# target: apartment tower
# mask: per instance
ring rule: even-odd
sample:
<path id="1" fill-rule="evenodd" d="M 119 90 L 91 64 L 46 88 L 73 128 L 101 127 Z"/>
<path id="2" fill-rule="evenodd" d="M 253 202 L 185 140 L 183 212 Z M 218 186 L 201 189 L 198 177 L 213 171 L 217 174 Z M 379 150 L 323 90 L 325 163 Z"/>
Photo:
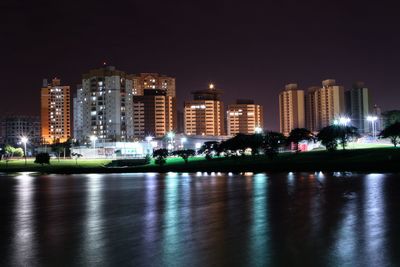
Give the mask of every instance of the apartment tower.
<path id="1" fill-rule="evenodd" d="M 360 133 L 369 133 L 369 123 L 367 119 L 367 116 L 371 115 L 371 110 L 369 93 L 368 88 L 366 88 L 363 82 L 356 82 L 351 89 L 345 92 L 346 102 L 346 113 L 350 116 L 351 120 L 353 126 L 357 127 Z"/>
<path id="2" fill-rule="evenodd" d="M 135 74 L 130 76 L 133 82 L 133 95 L 144 95 L 144 89 L 160 89 L 165 90 L 167 96 L 176 97 L 175 78 L 170 77 L 156 73 L 141 73 Z"/>
<path id="3" fill-rule="evenodd" d="M 78 89 L 76 99 L 74 99 L 74 112 L 77 112 L 74 116 L 74 127 L 75 138 L 82 141 L 88 141 L 91 136 L 96 136 L 100 142 L 111 141 L 128 141 L 133 139 L 133 104 L 132 100 L 133 84 L 132 79 L 125 72 L 117 70 L 114 66 L 105 66 L 98 69 L 94 69 L 83 75 L 82 82 L 82 87 Z"/>
<path id="4" fill-rule="evenodd" d="M 225 135 L 224 120 L 224 109 L 223 102 L 221 102 L 220 97 L 222 91 L 215 88 L 213 84 L 210 84 L 208 89 L 196 91 L 192 92 L 193 96 L 193 100 L 184 102 L 184 126 L 185 134 L 190 135 L 221 136 Z"/>
<path id="5" fill-rule="evenodd" d="M 261 105 L 255 104 L 253 100 L 242 100 L 237 100 L 235 104 L 228 105 L 227 116 L 227 134 L 232 136 L 239 133 L 246 134 L 254 134 L 257 128 L 263 128 L 263 110 Z"/>
<path id="6" fill-rule="evenodd" d="M 300 90 L 297 84 L 287 84 L 284 89 L 279 95 L 279 103 L 280 125 L 280 132 L 286 136 L 288 136 L 292 129 L 297 128 L 305 128 L 305 109 L 304 90 Z"/>
<path id="7" fill-rule="evenodd" d="M 59 79 L 55 78 L 49 85 L 47 79 L 43 79 L 43 86 L 41 90 L 41 139 L 44 144 L 50 144 L 67 141 L 71 134 L 70 111 L 70 86 L 62 86 Z"/>
<path id="8" fill-rule="evenodd" d="M 307 117 L 309 127 L 312 132 L 317 132 L 324 127 L 331 125 L 335 119 L 345 115 L 345 102 L 344 87 L 342 86 L 336 85 L 336 81 L 332 79 L 328 79 L 323 81 L 322 82 L 322 87 L 317 88 L 313 87 L 308 91 L 307 98 L 307 110 L 309 113 Z"/>
<path id="9" fill-rule="evenodd" d="M 143 96 L 133 96 L 133 134 L 135 138 L 142 139 L 147 136 L 158 137 L 163 137 L 170 131 L 176 132 L 177 126 L 176 101 L 175 97 L 169 96 L 168 97 L 166 89 L 151 89 L 143 89 Z"/>

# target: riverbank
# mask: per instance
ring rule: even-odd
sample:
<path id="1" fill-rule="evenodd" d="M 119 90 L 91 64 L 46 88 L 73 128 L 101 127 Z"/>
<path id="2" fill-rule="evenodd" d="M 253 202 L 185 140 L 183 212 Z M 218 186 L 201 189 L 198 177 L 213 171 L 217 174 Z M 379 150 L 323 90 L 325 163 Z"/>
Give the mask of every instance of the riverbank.
<path id="1" fill-rule="evenodd" d="M 28 160 L 26 167 L 23 159 L 11 161 L 6 164 L 4 161 L 0 162 L 0 172 L 29 172 L 70 174 L 77 173 L 112 173 L 165 172 L 232 172 L 236 173 L 243 172 L 284 172 L 291 171 L 295 172 L 304 171 L 348 171 L 371 172 L 400 172 L 400 149 L 392 148 L 375 148 L 371 149 L 365 149 L 341 150 L 333 152 L 319 151 L 297 153 L 281 153 L 275 159 L 270 159 L 263 155 L 228 158 L 221 157 L 208 160 L 202 157 L 198 157 L 190 158 L 187 164 L 180 158 L 168 158 L 165 166 L 158 166 L 152 161 L 149 165 L 131 167 L 115 168 L 111 168 L 105 167 L 111 160 L 61 160 L 53 159 L 50 165 L 41 166 L 33 163 L 33 160 Z"/>

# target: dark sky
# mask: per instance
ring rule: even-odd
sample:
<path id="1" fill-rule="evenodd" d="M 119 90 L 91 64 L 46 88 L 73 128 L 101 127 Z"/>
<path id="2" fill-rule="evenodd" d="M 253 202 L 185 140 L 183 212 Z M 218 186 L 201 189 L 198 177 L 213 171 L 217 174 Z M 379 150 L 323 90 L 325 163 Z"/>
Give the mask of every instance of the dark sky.
<path id="1" fill-rule="evenodd" d="M 282 0 L 266 1 L 183 1 L 93 1 L 1 0 L 0 5 L 0 88 L 3 93 L 0 99 L 1 113 L 30 114 L 39 114 L 39 95 L 42 78 L 58 76 L 75 90 L 75 85 L 81 80 L 81 74 L 92 68 L 99 67 L 103 61 L 129 73 L 146 72 L 159 72 L 176 77 L 179 106 L 190 97 L 190 91 L 203 88 L 211 81 L 226 92 L 223 97 L 225 104 L 233 102 L 236 98 L 253 98 L 264 106 L 266 127 L 270 129 L 278 129 L 278 93 L 287 82 L 298 82 L 302 88 L 320 84 L 322 79 L 333 78 L 348 89 L 354 81 L 361 80 L 370 88 L 374 103 L 381 105 L 384 110 L 399 108 L 400 24 L 396 2 L 374 1 L 299 1 Z"/>

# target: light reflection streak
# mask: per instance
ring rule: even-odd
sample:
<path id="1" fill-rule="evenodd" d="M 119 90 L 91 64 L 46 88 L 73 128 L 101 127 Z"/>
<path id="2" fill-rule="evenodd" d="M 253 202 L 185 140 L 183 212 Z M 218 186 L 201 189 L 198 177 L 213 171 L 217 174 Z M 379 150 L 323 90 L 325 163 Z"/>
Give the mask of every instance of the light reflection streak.
<path id="1" fill-rule="evenodd" d="M 157 208 L 156 206 L 158 197 L 157 184 L 157 175 L 146 174 L 145 187 L 145 196 L 146 200 L 145 211 L 145 233 L 144 237 L 147 242 L 152 242 L 156 239 L 157 217 Z"/>
<path id="2" fill-rule="evenodd" d="M 15 178 L 19 181 L 16 188 L 17 202 L 16 200 L 15 228 L 14 235 L 15 233 L 13 248 L 14 255 L 13 256 L 13 261 L 15 266 L 28 266 L 34 264 L 35 252 L 36 248 L 33 243 L 34 237 L 35 220 L 33 212 L 34 202 L 33 204 L 34 191 L 34 187 L 33 183 L 35 178 L 26 173 L 22 173 Z"/>
<path id="3" fill-rule="evenodd" d="M 252 212 L 252 219 L 250 241 L 250 260 L 254 266 L 267 266 L 266 259 L 270 257 L 266 254 L 269 253 L 269 226 L 268 209 L 267 194 L 268 196 L 267 187 L 267 176 L 264 174 L 256 174 L 253 178 L 253 194 L 252 201 L 253 199 Z"/>
<path id="4" fill-rule="evenodd" d="M 365 256 L 366 254 L 370 263 L 372 260 L 383 259 L 386 257 L 386 252 L 382 249 L 385 248 L 383 236 L 385 236 L 384 229 L 383 225 L 385 225 L 385 211 L 383 187 L 385 179 L 385 175 L 381 174 L 370 174 L 365 177 L 366 181 L 364 190 L 365 194 L 365 208 L 363 209 L 364 213 L 365 221 L 365 231 L 364 229 L 366 250 Z"/>
<path id="5" fill-rule="evenodd" d="M 87 256 L 89 262 L 93 264 L 96 263 L 100 263 L 104 262 L 103 258 L 104 254 L 104 237 L 103 220 L 102 216 L 101 207 L 103 203 L 103 198 L 102 194 L 103 190 L 103 182 L 102 175 L 98 174 L 87 174 L 87 185 L 86 214 L 87 216 L 85 224 L 84 252 Z"/>
<path id="6" fill-rule="evenodd" d="M 165 265 L 170 265 L 177 261 L 177 256 L 180 251 L 178 241 L 179 234 L 178 227 L 179 223 L 178 204 L 179 197 L 178 190 L 179 181 L 177 176 L 172 173 L 167 173 L 165 180 L 165 186 L 164 201 L 166 206 L 164 213 L 163 240 L 163 261 Z"/>

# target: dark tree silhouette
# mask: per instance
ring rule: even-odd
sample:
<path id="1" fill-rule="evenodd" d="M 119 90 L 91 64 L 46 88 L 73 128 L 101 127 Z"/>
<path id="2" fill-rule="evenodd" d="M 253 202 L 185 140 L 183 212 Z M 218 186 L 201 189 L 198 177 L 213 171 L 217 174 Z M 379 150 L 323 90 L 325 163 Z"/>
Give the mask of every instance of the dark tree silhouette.
<path id="1" fill-rule="evenodd" d="M 155 159 L 155 163 L 161 166 L 163 166 L 166 162 L 165 158 L 168 157 L 169 153 L 167 149 L 157 149 L 159 150 L 154 150 L 153 155 L 153 156 Z"/>
<path id="2" fill-rule="evenodd" d="M 360 136 L 356 127 L 351 126 L 335 125 L 331 125 L 321 129 L 317 136 L 318 140 L 328 149 L 326 150 L 332 151 L 336 150 L 339 143 L 341 145 L 343 150 L 344 150 L 347 145 L 349 141 Z"/>
<path id="3" fill-rule="evenodd" d="M 193 157 L 195 154 L 195 150 L 191 149 L 186 149 L 188 150 L 179 150 L 172 152 L 172 154 L 180 157 L 186 162 L 184 163 L 188 163 L 188 161 L 189 157 Z"/>
<path id="4" fill-rule="evenodd" d="M 37 153 L 34 163 L 39 164 L 41 164 L 43 166 L 45 164 L 50 164 L 50 155 L 47 153 L 39 153 L 38 155 Z"/>
<path id="5" fill-rule="evenodd" d="M 304 128 L 296 128 L 291 131 L 287 140 L 290 143 L 294 143 L 297 151 L 299 150 L 299 143 L 302 141 L 308 141 L 313 140 L 313 135 L 308 129 Z"/>
<path id="6" fill-rule="evenodd" d="M 286 142 L 286 138 L 282 133 L 270 131 L 265 134 L 263 142 L 263 148 L 265 153 L 268 157 L 272 159 L 273 158 L 278 154 L 278 151 L 279 147 L 284 146 Z"/>
<path id="7" fill-rule="evenodd" d="M 382 138 L 389 138 L 394 147 L 397 147 L 397 143 L 398 145 L 400 141 L 400 122 L 398 122 L 388 126 L 384 129 L 381 131 L 380 136 Z"/>

